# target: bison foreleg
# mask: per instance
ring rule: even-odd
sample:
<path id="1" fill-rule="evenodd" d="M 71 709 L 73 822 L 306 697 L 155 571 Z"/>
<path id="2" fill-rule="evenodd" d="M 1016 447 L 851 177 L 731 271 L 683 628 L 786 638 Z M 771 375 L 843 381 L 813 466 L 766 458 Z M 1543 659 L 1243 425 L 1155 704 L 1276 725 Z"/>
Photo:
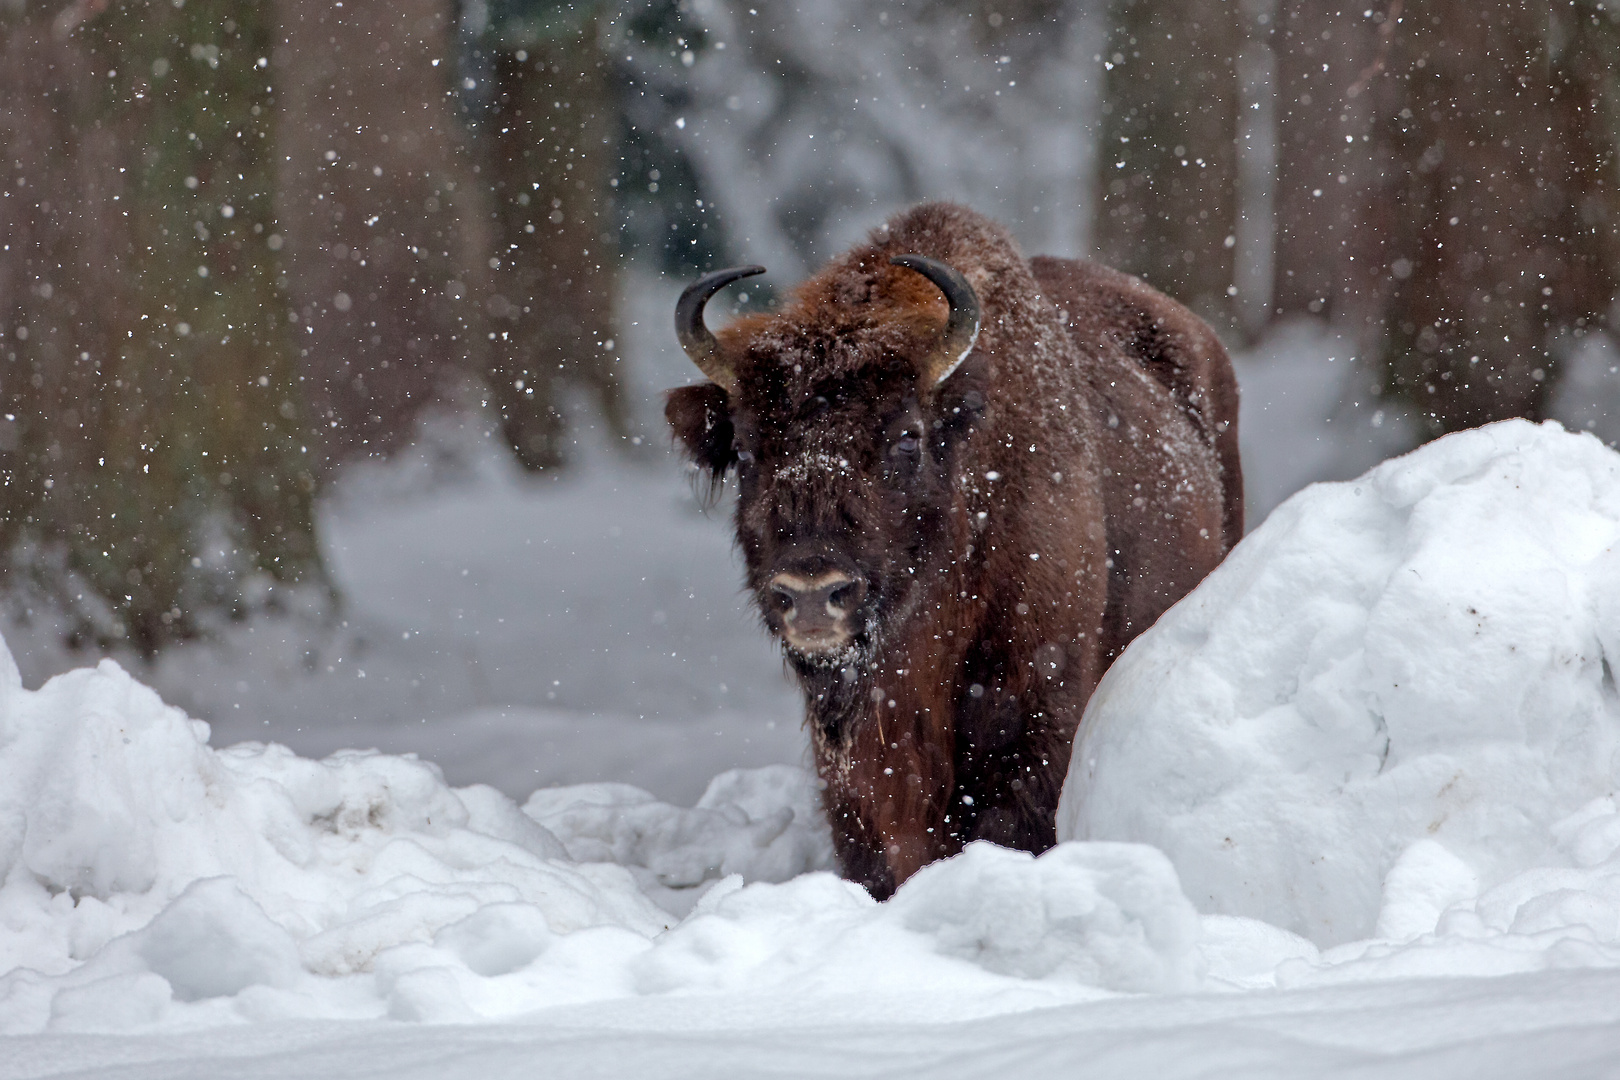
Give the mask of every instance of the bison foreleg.
<path id="1" fill-rule="evenodd" d="M 1022 710 L 1007 701 L 1001 709 L 992 705 L 979 711 L 978 723 L 964 725 L 970 733 L 959 743 L 955 788 L 950 811 L 952 830 L 962 843 L 985 839 L 1003 846 L 1039 853 L 1055 845 L 1055 812 L 1070 753 L 1068 729 L 1041 709 Z"/>
<path id="2" fill-rule="evenodd" d="M 818 771 L 826 785 L 824 799 L 842 875 L 865 886 L 877 899 L 885 899 L 918 868 L 953 852 L 960 846 L 949 835 L 947 808 L 952 782 L 952 758 L 933 727 L 935 722 L 926 711 L 901 710 L 887 701 L 877 706 L 887 713 L 881 728 L 874 711 L 840 739 L 817 738 Z"/>

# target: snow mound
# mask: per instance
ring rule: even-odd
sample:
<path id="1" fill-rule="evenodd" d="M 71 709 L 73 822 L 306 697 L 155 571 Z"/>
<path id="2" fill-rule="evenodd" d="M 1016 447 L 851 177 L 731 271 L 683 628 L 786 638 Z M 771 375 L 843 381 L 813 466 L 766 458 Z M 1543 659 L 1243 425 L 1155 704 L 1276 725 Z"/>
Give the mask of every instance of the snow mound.
<path id="1" fill-rule="evenodd" d="M 885 906 L 826 871 L 832 852 L 813 776 L 786 766 L 720 775 L 695 807 L 672 807 L 633 787 L 598 784 L 538 791 L 523 809 L 490 786 L 450 788 L 430 762 L 352 750 L 313 762 L 277 745 L 208 746 L 209 728 L 167 705 L 113 662 L 71 672 L 29 692 L 0 641 L 0 1035 L 42 1031 L 163 1031 L 251 1021 L 383 1018 L 453 1023 L 515 1016 L 554 1006 L 652 994 L 725 991 L 846 994 L 887 987 L 897 1001 L 926 992 L 993 1008 L 1087 999 L 1101 992 L 1193 988 L 1203 972 L 1198 919 L 1162 854 L 1132 844 L 1066 845 L 1038 858 L 981 845 L 917 875 Z"/>
<path id="2" fill-rule="evenodd" d="M 348 751 L 316 763 L 275 745 L 244 744 L 217 752 L 207 746 L 208 726 L 184 717 L 110 661 L 55 678 L 37 693 L 23 690 L 6 653 L 0 683 L 0 973 L 0 1026 L 34 1027 L 48 1020 L 101 1024 L 130 1010 L 160 1013 L 169 996 L 183 1003 L 293 987 L 304 976 L 340 976 L 369 969 L 384 950 L 422 939 L 492 903 L 530 905 L 557 933 L 608 925 L 653 935 L 670 922 L 619 866 L 568 863 L 562 843 L 492 788 L 446 788 L 435 766 L 408 758 Z M 297 1000 L 264 1000 L 264 1009 L 300 1011 Z"/>
<path id="3" fill-rule="evenodd" d="M 1198 918 L 1161 853 L 1127 844 L 1061 845 L 1038 857 L 976 842 L 958 856 L 923 868 L 881 906 L 859 887 L 825 872 L 805 875 L 779 885 L 742 886 L 734 877 L 704 897 L 687 920 L 663 936 L 634 969 L 643 990 L 788 991 L 799 999 L 857 988 L 864 994 L 913 996 L 946 989 L 989 997 L 1017 985 L 1016 980 L 1037 980 L 1053 988 L 1084 986 L 1129 991 L 1192 990 L 1203 975 Z M 1031 1000 L 1044 1004 L 1064 999 L 1042 995 Z"/>
<path id="4" fill-rule="evenodd" d="M 663 897 L 664 907 L 681 907 L 681 896 L 672 892 L 735 873 L 750 881 L 782 882 L 800 874 L 833 867 L 831 836 L 822 824 L 819 786 L 812 774 L 800 768 L 782 765 L 728 771 L 714 778 L 694 808 L 677 808 L 656 800 L 646 792 L 627 784 L 599 783 L 540 789 L 532 794 L 522 811 L 562 840 L 569 858 L 582 862 L 610 862 L 629 867 L 649 893 Z"/>
<path id="5" fill-rule="evenodd" d="M 1067 977 L 1092 985 L 1142 991 L 1193 990 L 1205 972 L 1199 951 L 1200 924 L 1169 862 L 1160 851 L 1140 845 L 1110 843 L 1062 844 L 1037 857 L 976 841 L 955 858 L 926 866 L 900 888 L 888 906 L 890 915 L 911 930 L 931 935 L 939 952 L 968 959 L 992 971 L 1027 978 Z"/>
<path id="6" fill-rule="evenodd" d="M 1620 457 L 1589 436 L 1511 420 L 1446 437 L 1348 482 L 1311 486 L 1282 505 L 1192 594 L 1167 613 L 1113 665 L 1087 708 L 1059 812 L 1059 838 L 1149 843 L 1167 853 L 1192 901 L 1204 912 L 1262 920 L 1325 946 L 1374 939 L 1282 963 L 1280 979 L 1501 971 L 1620 961 L 1620 818 L 1612 799 L 1620 772 L 1620 702 L 1611 668 L 1620 655 Z"/>

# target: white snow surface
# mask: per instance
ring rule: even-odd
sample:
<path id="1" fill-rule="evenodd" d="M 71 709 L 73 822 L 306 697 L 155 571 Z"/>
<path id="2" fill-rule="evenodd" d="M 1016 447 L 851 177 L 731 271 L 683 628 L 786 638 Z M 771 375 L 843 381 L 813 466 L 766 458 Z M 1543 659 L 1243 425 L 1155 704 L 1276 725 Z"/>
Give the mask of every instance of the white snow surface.
<path id="1" fill-rule="evenodd" d="M 1060 838 L 1140 841 L 1164 850 L 1200 911 L 1260 919 L 1331 947 L 1332 967 L 1307 977 L 1340 977 L 1347 967 L 1396 974 L 1518 971 L 1620 962 L 1620 820 L 1615 797 L 1620 765 L 1620 702 L 1611 668 L 1620 654 L 1620 457 L 1592 436 L 1514 420 L 1448 436 L 1347 482 L 1312 486 L 1283 504 L 1188 598 L 1133 644 L 1108 673 L 1087 709 L 1060 811 Z"/>
<path id="2" fill-rule="evenodd" d="M 1613 797 L 1620 715 L 1606 659 L 1619 642 L 1611 548 L 1620 536 L 1620 457 L 1589 437 L 1514 421 L 1441 440 L 1347 483 L 1315 486 L 1282 505 L 1207 582 L 1127 651 L 1094 696 L 1061 813 L 1065 842 L 1039 858 L 982 844 L 924 869 L 883 905 L 834 876 L 814 778 L 794 765 L 732 770 L 714 779 L 694 807 L 673 806 L 627 784 L 540 788 L 521 805 L 490 786 L 451 787 L 436 766 L 411 756 L 347 750 L 316 761 L 270 743 L 210 747 L 209 731 L 108 660 L 28 689 L 0 646 L 0 1047 L 0 1076 L 190 1076 L 845 1075 L 1386 1076 L 1602 1075 L 1620 1052 L 1620 808 Z"/>
<path id="3" fill-rule="evenodd" d="M 959 998 L 969 1015 L 998 1009 L 998 1000 L 1040 1005 L 1095 996 L 1099 990 L 1190 990 L 1201 978 L 1198 920 L 1162 854 L 1134 844 L 1070 845 L 1038 858 L 981 844 L 954 861 L 928 868 L 885 906 L 827 871 L 831 851 L 812 776 L 790 765 L 722 773 L 694 808 L 673 808 L 626 784 L 595 784 L 538 790 L 522 807 L 487 785 L 450 789 L 435 766 L 412 758 L 349 750 L 313 762 L 272 743 L 210 748 L 208 726 L 171 707 L 109 660 L 26 691 L 7 652 L 0 670 L 0 1032 L 164 1030 L 302 1018 L 387 1018 L 441 1022 L 504 1018 L 562 1005 L 642 995 L 777 990 L 813 995 L 826 986 L 857 985 L 898 996 L 921 984 Z"/>

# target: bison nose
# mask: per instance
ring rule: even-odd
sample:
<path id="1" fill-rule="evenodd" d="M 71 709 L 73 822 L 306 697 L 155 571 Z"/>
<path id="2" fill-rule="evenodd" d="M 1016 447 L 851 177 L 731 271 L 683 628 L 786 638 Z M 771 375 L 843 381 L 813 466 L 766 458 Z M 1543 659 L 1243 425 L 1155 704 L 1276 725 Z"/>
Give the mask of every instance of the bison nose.
<path id="1" fill-rule="evenodd" d="M 797 634 L 816 634 L 839 630 L 844 619 L 858 607 L 865 594 L 865 583 L 839 572 L 830 572 L 811 578 L 784 572 L 776 575 L 769 581 L 769 590 L 784 622 Z"/>

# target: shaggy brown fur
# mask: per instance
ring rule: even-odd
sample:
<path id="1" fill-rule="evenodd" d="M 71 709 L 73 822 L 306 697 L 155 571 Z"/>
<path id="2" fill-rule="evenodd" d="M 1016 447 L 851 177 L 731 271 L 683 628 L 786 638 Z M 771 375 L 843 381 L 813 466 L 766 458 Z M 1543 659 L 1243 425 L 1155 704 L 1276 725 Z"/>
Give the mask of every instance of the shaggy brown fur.
<path id="1" fill-rule="evenodd" d="M 933 203 L 906 211 L 799 288 L 778 312 L 739 319 L 716 335 L 741 387 L 734 397 L 712 382 L 671 391 L 665 414 L 689 456 L 717 478 L 738 470 L 737 536 L 768 628 L 783 633 L 768 587 L 776 573 L 848 573 L 865 585 L 854 642 L 834 655 L 786 653 L 806 695 L 810 731 L 843 873 L 883 899 L 920 867 L 980 838 L 1038 853 L 1055 843 L 1054 816 L 1082 708 L 1112 658 L 1217 564 L 1242 532 L 1242 490 L 1237 451 L 1237 389 L 1227 355 L 1212 331 L 1188 310 L 1133 278 L 1085 262 L 1047 258 L 1026 261 L 1000 227 L 962 207 Z M 938 289 L 920 274 L 888 263 L 902 253 L 938 258 L 963 273 L 979 295 L 983 316 L 976 346 L 961 367 L 937 386 L 920 385 L 915 372 L 943 330 L 949 310 Z"/>

